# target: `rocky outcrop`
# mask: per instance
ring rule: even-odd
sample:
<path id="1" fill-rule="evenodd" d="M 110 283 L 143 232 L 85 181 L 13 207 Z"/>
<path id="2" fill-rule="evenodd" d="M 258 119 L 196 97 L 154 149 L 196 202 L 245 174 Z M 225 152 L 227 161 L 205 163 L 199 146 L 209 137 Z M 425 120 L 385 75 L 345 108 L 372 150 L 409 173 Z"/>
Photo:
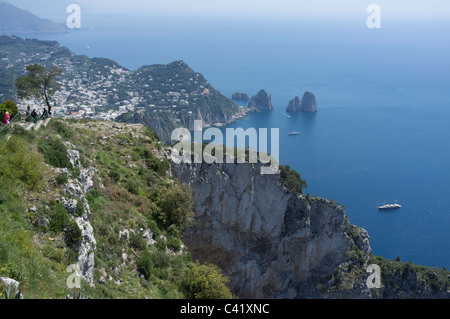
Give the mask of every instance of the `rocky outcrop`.
<path id="1" fill-rule="evenodd" d="M 0 277 L 0 284 L 2 284 L 8 287 L 10 287 L 16 291 L 20 290 L 19 289 L 20 283 L 17 281 L 11 278 L 5 277 Z"/>
<path id="2" fill-rule="evenodd" d="M 247 101 L 251 98 L 245 93 L 237 92 L 232 95 L 232 99 L 235 100 Z"/>
<path id="3" fill-rule="evenodd" d="M 367 269 L 374 261 L 366 231 L 350 223 L 343 208 L 334 202 L 315 197 L 311 198 L 290 192 L 282 184 L 279 175 L 260 175 L 260 164 L 189 164 L 172 162 L 172 175 L 182 183 L 189 184 L 193 190 L 195 202 L 195 225 L 186 229 L 184 242 L 194 258 L 201 261 L 217 264 L 231 280 L 230 285 L 236 295 L 242 298 L 373 298 L 398 296 L 403 297 L 408 296 L 406 287 L 416 287 L 415 297 L 450 297 L 444 282 L 441 289 L 436 291 L 423 289 L 424 284 L 420 282 L 410 284 L 390 284 L 390 273 L 384 268 L 384 288 L 370 289 L 367 283 L 369 275 Z"/>
<path id="4" fill-rule="evenodd" d="M 6 277 L 0 277 L 0 288 L 4 291 L 9 291 L 9 299 L 18 297 L 19 299 L 23 299 L 23 296 L 20 289 L 20 283 L 14 279 Z"/>
<path id="5" fill-rule="evenodd" d="M 325 283 L 337 267 L 348 259 L 345 253 L 355 242 L 345 231 L 351 226 L 342 208 L 334 206 L 325 200 L 319 199 L 312 201 L 287 191 L 280 182 L 279 175 L 260 175 L 258 165 L 244 164 L 182 164 L 173 164 L 173 174 L 183 183 L 189 184 L 193 189 L 195 200 L 195 226 L 187 229 L 184 241 L 194 258 L 219 265 L 230 278 L 233 290 L 241 298 L 302 298 L 322 296 L 316 285 Z M 370 246 L 360 245 L 365 256 L 370 254 Z M 361 244 L 367 239 L 361 234 Z"/>
<path id="6" fill-rule="evenodd" d="M 288 112 L 299 112 L 312 113 L 317 112 L 317 105 L 316 98 L 314 94 L 308 91 L 306 92 L 305 92 L 301 101 L 299 97 L 297 96 L 292 100 L 290 101 L 286 110 Z"/>
<path id="7" fill-rule="evenodd" d="M 206 107 L 191 111 L 179 117 L 181 118 L 176 121 L 172 122 L 157 115 L 154 115 L 152 111 L 147 110 L 136 112 L 129 118 L 124 119 L 124 118 L 119 119 L 119 121 L 136 124 L 142 124 L 151 128 L 159 137 L 163 143 L 171 143 L 171 136 L 173 129 L 181 126 L 186 128 L 191 131 L 194 130 L 194 120 L 202 120 L 204 127 L 211 127 L 209 126 L 222 127 L 228 125 L 239 119 L 245 118 L 251 110 L 241 107 L 240 107 L 232 113 L 223 111 L 211 110 L 209 106 L 204 106 Z"/>
<path id="8" fill-rule="evenodd" d="M 250 101 L 249 100 L 248 108 L 254 110 L 254 111 L 271 110 L 274 108 L 272 103 L 271 96 L 264 89 L 259 91 L 256 95 L 252 97 Z"/>
<path id="9" fill-rule="evenodd" d="M 83 209 L 83 214 L 74 218 L 82 233 L 82 240 L 78 252 L 77 266 L 80 268 L 82 277 L 92 286 L 93 286 L 94 275 L 96 242 L 94 235 L 93 228 L 90 223 L 89 220 L 91 214 L 89 204 L 85 197 L 93 187 L 93 177 L 96 172 L 95 168 L 91 167 L 86 168 L 81 164 L 79 152 L 73 144 L 66 142 L 68 157 L 72 165 L 80 170 L 80 173 L 78 177 L 73 178 L 71 174 L 67 171 L 66 172 L 69 178 L 66 184 L 66 194 L 69 198 L 62 197 L 62 203 L 69 213 L 73 213 L 76 208 L 78 201 L 72 197 L 78 197 L 82 203 Z"/>
<path id="10" fill-rule="evenodd" d="M 286 110 L 288 112 L 300 112 L 301 106 L 301 101 L 299 97 L 297 95 L 295 98 L 290 101 L 288 106 Z"/>
<path id="11" fill-rule="evenodd" d="M 307 92 L 304 93 L 301 104 L 301 112 L 305 112 L 310 113 L 317 112 L 317 104 L 315 95 L 312 93 L 307 91 Z"/>

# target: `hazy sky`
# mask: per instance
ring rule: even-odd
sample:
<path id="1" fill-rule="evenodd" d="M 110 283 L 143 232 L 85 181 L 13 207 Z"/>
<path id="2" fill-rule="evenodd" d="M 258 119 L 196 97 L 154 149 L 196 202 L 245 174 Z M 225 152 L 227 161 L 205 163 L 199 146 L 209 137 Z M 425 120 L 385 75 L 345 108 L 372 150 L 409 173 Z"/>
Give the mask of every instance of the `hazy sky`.
<path id="1" fill-rule="evenodd" d="M 367 6 L 372 3 L 380 5 L 383 13 L 389 16 L 394 16 L 404 19 L 445 19 L 450 20 L 450 0 L 445 0 L 11 0 L 5 1 L 31 11 L 39 16 L 63 21 L 67 14 L 64 9 L 70 4 L 77 4 L 86 12 L 93 14 L 159 14 L 176 15 L 180 14 L 191 15 L 265 17 L 296 17 L 300 18 L 305 17 L 329 18 L 345 16 L 367 15 L 366 10 Z"/>

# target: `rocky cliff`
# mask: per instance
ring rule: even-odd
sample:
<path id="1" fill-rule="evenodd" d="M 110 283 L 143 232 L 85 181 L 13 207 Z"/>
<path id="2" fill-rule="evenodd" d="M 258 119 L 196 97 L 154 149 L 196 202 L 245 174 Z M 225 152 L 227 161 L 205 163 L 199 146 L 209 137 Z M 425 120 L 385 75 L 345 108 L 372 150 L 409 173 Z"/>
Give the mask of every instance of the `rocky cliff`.
<path id="1" fill-rule="evenodd" d="M 299 97 L 297 95 L 295 98 L 290 101 L 286 110 L 288 112 L 299 112 L 301 108 L 301 101 Z"/>
<path id="2" fill-rule="evenodd" d="M 305 112 L 310 113 L 317 112 L 317 104 L 315 95 L 313 93 L 306 91 L 308 92 L 305 92 L 302 99 L 301 108 L 301 112 Z"/>
<path id="3" fill-rule="evenodd" d="M 248 105 L 248 108 L 254 111 L 268 110 L 272 110 L 274 107 L 272 103 L 271 95 L 269 95 L 264 89 L 259 91 L 256 95 L 251 98 Z"/>
<path id="4" fill-rule="evenodd" d="M 408 269 L 399 263 L 393 265 L 381 258 L 372 255 L 367 231 L 351 224 L 342 207 L 325 199 L 305 197 L 288 191 L 282 184 L 279 175 L 260 175 L 260 164 L 176 164 L 172 161 L 172 173 L 180 182 L 189 184 L 193 190 L 195 201 L 195 225 L 186 230 L 184 241 L 194 258 L 219 265 L 231 280 L 231 287 L 239 297 L 248 298 L 346 298 L 449 297 L 448 284 L 448 275 L 446 271 L 423 267 L 419 269 Z M 366 270 L 370 263 L 381 264 L 382 289 L 369 289 L 366 283 L 370 274 Z M 428 278 L 435 278 L 435 288 L 426 284 Z"/>
<path id="5" fill-rule="evenodd" d="M 287 112 L 299 112 L 312 113 L 317 112 L 317 103 L 316 98 L 314 94 L 308 91 L 306 91 L 301 99 L 297 96 L 289 102 L 289 103 L 286 109 Z"/>
<path id="6" fill-rule="evenodd" d="M 232 97 L 233 100 L 237 100 L 246 101 L 250 100 L 250 97 L 245 93 L 237 92 L 233 94 Z"/>
<path id="7" fill-rule="evenodd" d="M 222 127 L 232 123 L 239 119 L 245 118 L 250 111 L 249 109 L 241 108 L 234 113 L 229 113 L 221 110 L 213 112 L 208 105 L 204 106 L 187 114 L 180 115 L 178 119 L 158 115 L 146 110 L 130 113 L 131 116 L 127 117 L 122 116 L 117 120 L 135 124 L 142 124 L 151 128 L 164 143 L 171 143 L 171 136 L 173 129 L 180 127 L 184 127 L 191 131 L 194 131 L 194 120 L 202 119 L 204 127 L 216 126 L 214 127 Z"/>

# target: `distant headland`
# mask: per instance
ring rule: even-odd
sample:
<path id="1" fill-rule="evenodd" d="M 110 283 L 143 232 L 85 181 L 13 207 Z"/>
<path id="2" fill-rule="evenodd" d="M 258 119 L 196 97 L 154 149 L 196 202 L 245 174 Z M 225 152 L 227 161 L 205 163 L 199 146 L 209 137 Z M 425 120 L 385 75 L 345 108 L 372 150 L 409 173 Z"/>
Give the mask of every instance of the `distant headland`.
<path id="1" fill-rule="evenodd" d="M 43 19 L 26 10 L 21 9 L 8 3 L 2 2 L 0 4 L 0 34 L 18 34 L 41 33 L 64 33 L 68 32 L 66 28 L 63 24 L 58 24 L 48 19 Z"/>

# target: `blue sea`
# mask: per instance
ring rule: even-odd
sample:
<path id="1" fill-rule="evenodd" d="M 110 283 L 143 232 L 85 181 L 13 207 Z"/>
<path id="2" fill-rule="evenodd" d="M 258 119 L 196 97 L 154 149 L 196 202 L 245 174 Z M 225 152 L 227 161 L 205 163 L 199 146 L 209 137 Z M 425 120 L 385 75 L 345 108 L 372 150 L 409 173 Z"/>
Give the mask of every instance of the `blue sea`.
<path id="1" fill-rule="evenodd" d="M 450 268 L 450 36 L 450 21 L 433 21 L 384 18 L 381 29 L 368 29 L 364 14 L 360 17 L 322 21 L 315 19 L 306 20 L 244 19 L 231 17 L 218 19 L 203 17 L 132 17 L 94 16 L 83 19 L 83 29 L 60 35 L 38 35 L 40 39 L 56 40 L 78 54 L 85 54 L 91 57 L 107 57 L 132 70 L 144 65 L 184 60 L 196 71 L 202 73 L 214 87 L 230 98 L 234 92 L 244 92 L 252 96 L 262 88 L 272 95 L 275 110 L 252 114 L 228 127 L 280 128 L 280 162 L 297 170 L 308 183 L 307 193 L 338 201 L 345 207 L 351 222 L 366 229 L 371 237 L 371 246 L 375 254 L 390 259 L 400 256 L 401 260 L 429 266 Z M 318 110 L 317 114 L 288 114 L 284 112 L 290 100 L 297 95 L 301 98 L 306 89 L 317 96 Z M 403 206 L 399 211 L 379 211 L 376 207 L 396 201 Z M 300 131 L 302 135 L 288 136 L 290 131 Z"/>

